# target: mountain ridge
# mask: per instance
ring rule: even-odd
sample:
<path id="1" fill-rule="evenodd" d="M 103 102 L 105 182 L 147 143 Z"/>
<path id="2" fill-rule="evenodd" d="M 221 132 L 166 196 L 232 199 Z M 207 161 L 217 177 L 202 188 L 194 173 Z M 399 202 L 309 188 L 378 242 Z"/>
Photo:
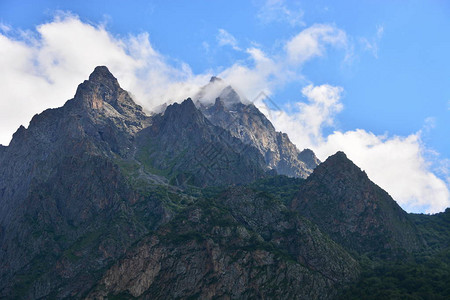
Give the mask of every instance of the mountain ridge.
<path id="1" fill-rule="evenodd" d="M 246 144 L 251 145 L 258 149 L 263 156 L 269 168 L 275 170 L 278 174 L 283 175 L 306 178 L 320 162 L 320 161 L 309 148 L 300 152 L 286 134 L 276 131 L 274 127 L 264 114 L 262 114 L 256 106 L 247 100 L 243 101 L 241 96 L 230 86 L 225 83 L 222 79 L 215 79 L 210 81 L 196 97 L 196 104 L 208 119 L 215 125 L 223 128 L 229 131 L 234 136 L 238 138 Z M 213 103 L 206 97 L 216 97 Z M 304 158 L 308 163 L 303 162 Z M 215 91 L 214 95 L 211 91 Z"/>
<path id="2" fill-rule="evenodd" d="M 211 107 L 201 107 L 191 99 L 167 107 L 163 113 L 148 116 L 132 99 L 106 67 L 99 66 L 77 89 L 75 96 L 59 108 L 47 110 L 33 117 L 28 128 L 20 126 L 9 146 L 0 147 L 0 298 L 38 299 L 43 298 L 72 298 L 131 297 L 167 299 L 171 297 L 242 298 L 332 299 L 362 276 L 366 262 L 410 260 L 414 254 L 434 255 L 435 251 L 444 251 L 448 234 L 444 231 L 449 213 L 434 217 L 412 216 L 403 211 L 387 193 L 370 181 L 366 174 L 340 152 L 320 164 L 311 150 L 298 151 L 285 134 L 277 133 L 270 122 L 252 105 L 234 102 L 227 108 L 219 97 Z M 271 165 L 263 154 L 264 146 L 273 145 L 274 154 L 290 153 L 281 160 L 289 170 L 296 166 L 294 158 L 302 156 L 301 162 L 311 171 L 309 177 L 294 174 L 290 177 L 275 174 L 277 164 Z M 238 128 L 252 128 L 245 133 L 270 137 L 266 145 L 236 135 Z M 217 126 L 211 121 L 218 112 L 226 113 L 215 121 L 238 118 L 235 127 Z M 275 144 L 277 137 L 286 143 Z"/>

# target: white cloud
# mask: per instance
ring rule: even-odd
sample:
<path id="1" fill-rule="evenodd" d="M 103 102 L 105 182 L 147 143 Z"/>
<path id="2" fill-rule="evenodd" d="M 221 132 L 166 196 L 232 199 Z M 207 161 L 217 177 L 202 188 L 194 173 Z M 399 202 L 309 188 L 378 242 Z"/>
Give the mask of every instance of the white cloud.
<path id="1" fill-rule="evenodd" d="M 119 80 L 121 86 L 132 92 L 136 101 L 149 109 L 169 100 L 174 101 L 183 99 L 195 93 L 209 78 L 210 74 L 194 75 L 188 65 L 182 63 L 173 68 L 163 56 L 152 48 L 147 33 L 123 38 L 113 36 L 101 25 L 92 25 L 81 22 L 77 16 L 66 14 L 60 14 L 51 22 L 37 26 L 36 33 L 0 34 L 0 87 L 2 94 L 0 101 L 0 143 L 8 144 L 12 134 L 21 124 L 26 126 L 33 115 L 47 108 L 62 106 L 66 100 L 72 98 L 78 84 L 85 80 L 96 65 L 106 65 Z"/>
<path id="2" fill-rule="evenodd" d="M 351 160 L 367 172 L 369 178 L 391 194 L 394 199 L 406 210 L 412 212 L 436 212 L 441 211 L 450 206 L 450 184 L 448 180 L 449 168 L 441 163 L 446 161 L 440 159 L 441 174 L 447 178 L 447 183 L 434 174 L 430 162 L 426 158 L 428 150 L 422 144 L 420 131 L 405 137 L 384 135 L 378 136 L 362 129 L 358 129 L 345 132 L 337 131 L 325 136 L 322 129 L 333 124 L 335 116 L 342 108 L 340 100 L 342 89 L 328 85 L 314 86 L 306 86 L 302 91 L 308 102 L 300 102 L 294 105 L 295 110 L 287 111 L 272 111 L 267 114 L 267 108 L 262 103 L 258 103 L 271 119 L 277 129 L 287 133 L 291 139 L 300 149 L 307 148 L 313 149 L 320 159 L 324 159 L 338 151 L 344 151 Z M 432 119 L 428 119 L 425 123 L 425 129 L 432 123 Z"/>
<path id="3" fill-rule="evenodd" d="M 7 144 L 12 134 L 21 124 L 27 125 L 32 116 L 47 108 L 60 106 L 75 93 L 77 84 L 85 80 L 96 65 L 107 65 L 125 89 L 131 91 L 136 101 L 149 109 L 168 101 L 178 101 L 196 94 L 200 86 L 205 84 L 211 76 L 210 72 L 195 75 L 187 64 L 174 63 L 153 48 L 146 33 L 121 37 L 111 35 L 104 26 L 83 23 L 75 16 L 66 14 L 58 16 L 51 22 L 38 26 L 35 32 L 17 32 L 12 29 L 4 30 L 0 35 L 0 87 L 2 94 L 0 101 L 0 143 Z M 326 85 L 314 86 L 310 85 L 301 90 L 307 101 L 293 104 L 290 111 L 270 111 L 270 116 L 277 129 L 288 133 L 291 138 L 300 148 L 309 147 L 315 150 L 322 160 L 338 150 L 344 150 L 352 160 L 366 171 L 371 179 L 384 188 L 408 211 L 438 211 L 449 205 L 449 180 L 448 164 L 441 163 L 439 173 L 448 180 L 447 184 L 433 174 L 425 155 L 426 151 L 420 140 L 420 132 L 405 137 L 387 136 L 378 136 L 361 129 L 345 132 L 337 131 L 325 137 L 323 129 L 334 124 L 336 114 L 342 110 L 341 96 L 343 88 Z M 257 46 L 245 50 L 249 60 L 238 62 L 218 74 L 252 100 L 263 89 L 267 94 L 289 82 L 303 80 L 300 70 L 302 65 L 310 59 L 324 55 L 329 47 L 338 47 L 347 51 L 351 48 L 345 32 L 331 25 L 314 25 L 305 29 L 286 43 L 285 52 L 270 56 Z M 431 127 L 433 123 L 429 118 L 424 128 Z M 230 46 L 239 45 L 233 37 Z"/>
<path id="4" fill-rule="evenodd" d="M 345 32 L 333 26 L 325 24 L 316 24 L 299 33 L 286 44 L 286 50 L 290 62 L 297 64 L 301 64 L 314 57 L 323 56 L 326 50 L 326 45 L 333 45 L 331 46 L 346 48 L 347 46 L 347 36 Z"/>
<path id="5" fill-rule="evenodd" d="M 265 90 L 269 93 L 274 88 L 281 85 L 285 82 L 299 78 L 298 74 L 292 70 L 285 68 L 283 61 L 274 59 L 269 57 L 261 50 L 257 48 L 250 48 L 245 51 L 249 56 L 251 62 L 251 66 L 241 63 L 237 63 L 226 69 L 218 75 L 231 85 L 244 93 L 251 101 L 260 91 Z"/>
<path id="6" fill-rule="evenodd" d="M 216 38 L 218 42 L 219 46 L 226 46 L 226 45 L 230 46 L 235 50 L 239 51 L 242 50 L 238 47 L 238 43 L 235 37 L 225 30 L 223 29 L 219 29 Z"/>
<path id="7" fill-rule="evenodd" d="M 303 19 L 304 12 L 299 8 L 289 9 L 285 1 L 281 0 L 267 0 L 258 12 L 257 16 L 263 23 L 267 24 L 275 22 L 286 22 L 292 26 L 305 26 Z"/>
<path id="8" fill-rule="evenodd" d="M 301 66 L 309 60 L 315 57 L 325 55 L 328 46 L 343 48 L 347 53 L 349 49 L 347 38 L 345 32 L 331 25 L 316 24 L 303 30 L 291 39 L 286 42 L 284 52 L 278 55 L 270 56 L 265 53 L 259 47 L 254 47 L 246 49 L 251 62 L 250 66 L 242 62 L 236 63 L 219 74 L 219 76 L 225 79 L 232 85 L 245 92 L 249 99 L 256 97 L 260 91 L 264 91 L 269 95 L 274 89 L 282 87 L 285 83 L 304 80 L 304 76 L 300 73 Z"/>

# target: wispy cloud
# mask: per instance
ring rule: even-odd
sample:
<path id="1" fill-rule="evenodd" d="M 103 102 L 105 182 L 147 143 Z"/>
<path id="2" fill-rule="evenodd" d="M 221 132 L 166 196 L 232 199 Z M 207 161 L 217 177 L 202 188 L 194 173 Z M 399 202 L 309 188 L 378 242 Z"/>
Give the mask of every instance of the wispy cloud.
<path id="1" fill-rule="evenodd" d="M 239 51 L 242 50 L 238 47 L 238 43 L 235 37 L 225 30 L 223 29 L 219 29 L 218 32 L 217 36 L 216 36 L 219 46 L 230 46 L 235 50 Z"/>
<path id="2" fill-rule="evenodd" d="M 4 32 L 5 33 L 9 33 L 7 32 L 11 31 L 11 27 L 3 23 L 0 23 L 0 31 Z"/>
<path id="3" fill-rule="evenodd" d="M 276 22 L 286 22 L 292 26 L 305 26 L 303 19 L 304 13 L 299 7 L 295 8 L 288 8 L 287 2 L 283 0 L 267 0 L 258 12 L 257 17 L 265 24 Z M 289 2 L 292 4 L 293 2 Z"/>
<path id="4" fill-rule="evenodd" d="M 378 59 L 378 56 L 379 44 L 383 36 L 384 32 L 384 26 L 379 25 L 377 28 L 375 36 L 370 39 L 364 37 L 359 39 L 361 40 L 360 41 L 363 46 L 365 50 L 371 52 L 374 57 Z"/>

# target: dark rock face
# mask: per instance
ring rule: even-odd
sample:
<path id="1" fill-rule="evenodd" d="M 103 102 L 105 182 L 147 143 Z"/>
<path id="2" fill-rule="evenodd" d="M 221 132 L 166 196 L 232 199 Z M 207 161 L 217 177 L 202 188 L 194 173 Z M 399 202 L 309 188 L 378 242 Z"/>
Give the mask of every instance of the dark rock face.
<path id="1" fill-rule="evenodd" d="M 138 157 L 144 164 L 148 164 L 171 178 L 171 182 L 186 183 L 193 184 L 198 186 L 213 185 L 240 184 L 247 183 L 264 176 L 265 172 L 264 160 L 258 151 L 252 147 L 244 144 L 239 140 L 231 136 L 229 132 L 210 123 L 195 106 L 190 98 L 179 104 L 170 105 L 163 114 L 154 117 L 152 125 L 140 133 L 138 139 Z"/>
<path id="2" fill-rule="evenodd" d="M 200 201 L 165 226 L 154 236 L 144 239 L 123 258 L 108 270 L 88 299 L 96 299 L 108 296 L 129 295 L 136 297 L 159 299 L 197 297 L 203 299 L 222 298 L 245 299 L 261 298 L 288 299 L 327 299 L 333 296 L 342 285 L 356 278 L 360 267 L 344 250 L 325 236 L 310 222 L 297 216 L 291 215 L 286 207 L 266 195 L 248 189 L 234 188 L 226 192 L 216 200 Z"/>
<path id="3" fill-rule="evenodd" d="M 2 229 L 0 257 L 0 296 L 36 298 L 48 295 L 58 287 L 72 280 L 78 283 L 64 287 L 60 293 L 80 293 L 95 281 L 96 272 L 120 255 L 134 239 L 129 236 L 140 236 L 163 219 L 164 209 L 157 199 L 147 201 L 145 205 L 152 210 L 148 217 L 148 228 L 132 224 L 119 229 L 113 234 L 104 227 L 121 215 L 126 215 L 131 220 L 136 211 L 133 207 L 145 198 L 130 187 L 114 159 L 128 156 L 132 152 L 133 134 L 148 123 L 149 119 L 131 99 L 126 91 L 122 90 L 115 79 L 105 67 L 97 67 L 88 80 L 80 85 L 74 98 L 60 108 L 47 110 L 33 118 L 28 129 L 19 128 L 9 146 L 5 147 L 0 158 L 0 225 Z M 104 239 L 98 243 L 94 237 L 104 234 Z"/>
<path id="4" fill-rule="evenodd" d="M 292 207 L 302 215 L 307 217 L 318 225 L 320 229 L 330 235 L 336 242 L 357 253 L 368 253 L 374 255 L 383 255 L 387 253 L 410 252 L 419 249 L 424 246 L 415 227 L 410 220 L 408 216 L 386 192 L 369 180 L 366 174 L 349 160 L 343 152 L 338 152 L 316 168 L 301 188 L 297 196 L 292 203 Z"/>
<path id="5" fill-rule="evenodd" d="M 226 86 L 222 80 L 214 77 L 208 85 L 196 97 L 199 101 L 197 105 L 207 118 L 215 125 L 223 128 L 230 132 L 233 136 L 239 139 L 244 143 L 252 146 L 259 150 L 263 157 L 268 168 L 275 170 L 278 174 L 294 177 L 306 178 L 320 162 L 311 150 L 307 149 L 301 152 L 296 147 L 289 139 L 287 135 L 276 131 L 270 121 L 251 103 L 245 104 L 245 102 L 231 86 Z M 203 97 L 212 94 L 207 91 L 225 86 L 218 96 L 213 104 L 203 104 Z M 216 82 L 220 80 L 218 84 Z"/>

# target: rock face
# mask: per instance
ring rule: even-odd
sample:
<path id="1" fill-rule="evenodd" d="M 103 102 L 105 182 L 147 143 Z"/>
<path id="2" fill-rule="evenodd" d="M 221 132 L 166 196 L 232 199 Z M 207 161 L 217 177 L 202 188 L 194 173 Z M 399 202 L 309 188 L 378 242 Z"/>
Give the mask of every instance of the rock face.
<path id="1" fill-rule="evenodd" d="M 123 252 L 133 240 L 130 236 L 140 236 L 164 219 L 164 209 L 159 199 L 145 199 L 144 195 L 138 194 L 130 186 L 114 159 L 130 156 L 135 133 L 148 124 L 149 119 L 131 99 L 126 91 L 122 90 L 116 80 L 105 67 L 97 67 L 91 75 L 89 80 L 79 85 L 75 97 L 60 108 L 47 110 L 33 117 L 28 128 L 20 127 L 14 135 L 10 145 L 4 149 L 0 159 L 0 245 L 0 297 L 37 298 L 47 296 L 61 286 L 58 296 L 67 296 L 74 292 L 81 293 L 95 281 L 95 274 Z M 128 220 L 133 220 L 133 216 L 145 208 L 150 210 L 146 216 L 148 227 L 131 222 L 127 226 L 119 227 L 115 224 L 122 215 Z M 97 236 L 104 236 L 100 241 Z M 115 232 L 109 230 L 116 227 Z"/>
<path id="2" fill-rule="evenodd" d="M 193 184 L 198 186 L 236 184 L 248 183 L 264 176 L 265 170 L 264 160 L 259 152 L 253 147 L 245 144 L 225 130 L 212 124 L 204 116 L 195 106 L 191 99 L 187 99 L 180 104 L 175 103 L 167 107 L 164 113 L 154 117 L 152 125 L 139 133 L 138 144 L 138 157 L 144 164 L 148 164 L 170 178 L 172 183 L 176 184 L 185 183 Z"/>
<path id="3" fill-rule="evenodd" d="M 359 272 L 359 267 L 355 260 L 340 247 L 325 236 L 310 222 L 296 215 L 290 215 L 288 209 L 267 195 L 247 189 L 233 188 L 220 195 L 217 200 L 199 201 L 163 227 L 154 236 L 144 239 L 107 271 L 88 299 L 129 295 L 136 297 L 158 299 L 181 298 L 193 297 L 203 299 L 221 298 L 226 299 L 252 299 L 257 298 L 290 299 L 327 299 L 333 296 L 343 284 L 355 279 Z"/>
<path id="4" fill-rule="evenodd" d="M 213 77 L 208 85 L 204 87 L 200 93 L 196 96 L 197 105 L 207 118 L 215 125 L 223 128 L 230 132 L 233 136 L 239 139 L 244 143 L 252 146 L 259 150 L 263 157 L 268 168 L 275 170 L 278 174 L 294 177 L 306 178 L 320 162 L 311 150 L 307 149 L 300 152 L 285 133 L 277 132 L 269 120 L 252 104 L 242 97 L 230 86 L 228 86 L 220 79 Z M 213 102 L 208 98 L 217 96 Z"/>
<path id="5" fill-rule="evenodd" d="M 410 220 L 408 216 L 386 192 L 369 180 L 366 174 L 349 160 L 343 152 L 338 152 L 316 168 L 302 186 L 298 194 L 292 203 L 292 208 L 316 223 L 322 231 L 330 235 L 332 239 L 350 250 L 360 254 L 367 253 L 371 255 L 382 255 L 395 253 L 410 252 L 417 250 L 424 246 L 415 227 Z"/>

